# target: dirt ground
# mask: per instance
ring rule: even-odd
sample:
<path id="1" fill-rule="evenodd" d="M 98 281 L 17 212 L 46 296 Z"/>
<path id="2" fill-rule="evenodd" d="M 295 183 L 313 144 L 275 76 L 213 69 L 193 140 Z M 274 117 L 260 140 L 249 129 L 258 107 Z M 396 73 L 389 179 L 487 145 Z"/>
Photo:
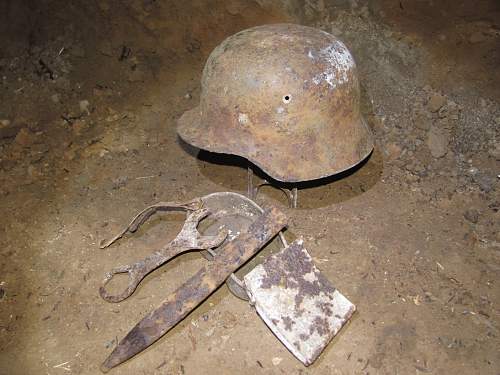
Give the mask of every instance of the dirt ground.
<path id="1" fill-rule="evenodd" d="M 357 307 L 357 312 L 312 367 L 304 368 L 273 335 L 248 304 L 233 297 L 225 285 L 157 343 L 111 373 L 120 374 L 455 374 L 500 374 L 500 92 L 500 6 L 498 1 L 366 0 L 214 1 L 97 0 L 91 1 L 1 1 L 0 7 L 0 208 L 0 374 L 99 374 L 99 365 L 135 323 L 192 274 L 204 261 L 198 253 L 184 255 L 148 276 L 129 300 L 116 304 L 104 302 L 97 292 L 105 272 L 116 266 L 137 261 L 174 236 L 182 224 L 183 215 L 163 215 L 109 249 L 99 250 L 99 241 L 115 234 L 142 208 L 157 201 L 184 200 L 218 191 L 246 191 L 246 171 L 241 160 L 202 153 L 180 142 L 175 131 L 177 118 L 198 103 L 201 69 L 210 51 L 228 35 L 254 25 L 277 22 L 295 22 L 319 27 L 340 37 L 350 48 L 358 64 L 363 95 L 363 111 L 376 137 L 376 149 L 364 165 L 325 184 L 299 190 L 299 209 L 288 209 L 282 192 L 266 187 L 257 199 L 263 205 L 276 204 L 291 217 L 287 238 L 301 236 L 320 269 Z"/>

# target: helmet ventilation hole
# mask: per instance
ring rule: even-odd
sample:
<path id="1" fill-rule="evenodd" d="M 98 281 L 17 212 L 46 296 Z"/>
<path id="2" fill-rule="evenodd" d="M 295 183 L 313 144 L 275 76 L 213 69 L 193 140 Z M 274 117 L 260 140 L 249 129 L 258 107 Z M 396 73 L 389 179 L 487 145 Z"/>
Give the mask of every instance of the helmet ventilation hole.
<path id="1" fill-rule="evenodd" d="M 290 102 L 292 98 L 293 97 L 289 94 L 285 95 L 284 95 L 282 99 L 283 103 L 287 104 L 290 103 Z"/>

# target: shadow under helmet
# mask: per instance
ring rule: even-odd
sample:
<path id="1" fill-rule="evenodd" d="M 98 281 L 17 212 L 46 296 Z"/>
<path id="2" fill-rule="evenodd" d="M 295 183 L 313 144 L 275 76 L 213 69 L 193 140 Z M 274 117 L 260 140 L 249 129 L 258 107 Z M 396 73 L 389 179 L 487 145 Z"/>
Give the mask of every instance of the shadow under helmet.
<path id="1" fill-rule="evenodd" d="M 372 135 L 360 111 L 360 91 L 355 62 L 345 45 L 331 34 L 314 28 L 292 24 L 275 24 L 259 26 L 242 31 L 225 39 L 210 55 L 203 70 L 200 103 L 197 107 L 184 113 L 178 121 L 178 134 L 186 142 L 196 147 L 213 152 L 237 155 L 248 159 L 274 179 L 285 182 L 295 182 L 312 180 L 332 175 L 351 168 L 367 157 L 373 149 Z"/>

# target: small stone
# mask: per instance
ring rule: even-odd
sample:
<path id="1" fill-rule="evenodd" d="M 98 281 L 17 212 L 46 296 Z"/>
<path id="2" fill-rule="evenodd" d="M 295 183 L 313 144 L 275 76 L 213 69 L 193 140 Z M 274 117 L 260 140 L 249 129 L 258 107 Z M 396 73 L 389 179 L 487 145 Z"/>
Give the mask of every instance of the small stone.
<path id="1" fill-rule="evenodd" d="M 222 315 L 222 326 L 227 329 L 231 329 L 235 327 L 237 325 L 238 321 L 237 317 L 232 313 L 228 311 L 224 311 Z"/>
<path id="2" fill-rule="evenodd" d="M 483 42 L 487 40 L 488 38 L 486 35 L 479 31 L 475 32 L 469 37 L 469 42 L 473 43 L 474 44 Z"/>
<path id="3" fill-rule="evenodd" d="M 184 96 L 185 99 L 191 99 L 192 97 L 193 96 L 189 93 L 186 93 Z"/>
<path id="4" fill-rule="evenodd" d="M 121 188 L 125 186 L 126 185 L 128 181 L 128 177 L 126 176 L 120 176 L 112 181 L 112 189 L 116 190 Z"/>
<path id="5" fill-rule="evenodd" d="M 277 366 L 282 362 L 283 358 L 279 357 L 273 357 L 272 360 L 273 365 L 276 366 Z"/>
<path id="6" fill-rule="evenodd" d="M 210 337 L 214 334 L 215 330 L 215 326 L 212 327 L 210 327 L 207 331 L 206 329 L 205 335 L 206 337 Z"/>
<path id="7" fill-rule="evenodd" d="M 424 130 L 426 131 L 430 129 L 431 125 L 431 123 L 429 119 L 422 115 L 418 115 L 420 116 L 415 117 L 414 122 L 415 127 L 419 129 Z"/>
<path id="8" fill-rule="evenodd" d="M 75 148 L 71 148 L 65 151 L 63 156 L 65 160 L 70 161 L 74 160 L 76 156 L 76 150 Z"/>
<path id="9" fill-rule="evenodd" d="M 417 160 L 413 160 L 413 161 L 406 165 L 405 168 L 407 170 L 410 172 L 419 176 L 421 176 L 425 175 L 426 171 L 426 170 L 423 164 Z"/>
<path id="10" fill-rule="evenodd" d="M 473 176 L 477 175 L 479 171 L 478 168 L 474 167 L 470 167 L 467 171 L 468 174 L 472 176 Z"/>
<path id="11" fill-rule="evenodd" d="M 402 151 L 401 147 L 398 145 L 394 143 L 389 143 L 385 148 L 386 154 L 388 158 L 388 160 L 392 160 L 390 161 L 397 159 L 401 155 Z"/>
<path id="12" fill-rule="evenodd" d="M 408 184 L 412 184 L 418 182 L 419 178 L 418 176 L 410 173 L 408 173 L 405 177 Z"/>
<path id="13" fill-rule="evenodd" d="M 115 339 L 113 339 L 105 343 L 105 345 L 106 349 L 107 349 L 111 348 L 114 344 L 115 343 Z"/>
<path id="14" fill-rule="evenodd" d="M 447 106 L 443 106 L 439 109 L 438 113 L 438 117 L 441 119 L 445 119 L 444 118 L 448 117 L 449 113 L 449 110 Z"/>
<path id="15" fill-rule="evenodd" d="M 40 177 L 42 175 L 41 171 L 38 170 L 34 165 L 30 164 L 27 169 L 27 174 L 32 178 Z"/>
<path id="16" fill-rule="evenodd" d="M 464 218 L 468 221 L 475 224 L 478 223 L 479 219 L 479 214 L 478 210 L 474 209 L 467 209 L 464 214 Z"/>
<path id="17" fill-rule="evenodd" d="M 15 143 L 23 147 L 29 147 L 35 143 L 36 137 L 37 136 L 26 128 L 22 128 L 17 134 L 15 138 Z"/>
<path id="18" fill-rule="evenodd" d="M 459 110 L 459 106 L 458 105 L 455 101 L 451 100 L 448 100 L 447 105 L 452 110 Z"/>
<path id="19" fill-rule="evenodd" d="M 59 103 L 60 101 L 60 95 L 58 94 L 53 94 L 51 97 L 52 102 L 55 103 Z"/>
<path id="20" fill-rule="evenodd" d="M 449 100 L 446 105 L 449 114 L 452 118 L 457 119 L 458 119 L 458 115 L 460 111 L 459 106 L 454 101 L 450 100 Z"/>
<path id="21" fill-rule="evenodd" d="M 478 173 L 473 177 L 475 182 L 479 185 L 480 190 L 486 193 L 490 193 L 494 188 L 494 178 L 487 174 L 483 173 Z"/>
<path id="22" fill-rule="evenodd" d="M 453 128 L 454 124 L 454 123 L 450 118 L 446 117 L 442 118 L 440 118 L 436 120 L 435 124 L 437 128 L 442 129 L 443 131 L 447 130 L 449 131 Z"/>
<path id="23" fill-rule="evenodd" d="M 448 151 L 448 147 L 449 141 L 447 134 L 443 131 L 437 128 L 433 127 L 428 133 L 427 144 L 432 156 L 435 158 L 440 158 L 446 155 Z"/>
<path id="24" fill-rule="evenodd" d="M 105 120 L 107 121 L 105 122 L 114 122 L 120 119 L 120 115 L 116 113 L 116 114 L 108 116 Z"/>
<path id="25" fill-rule="evenodd" d="M 79 103 L 80 112 L 83 114 L 91 115 L 90 114 L 89 108 L 90 104 L 88 100 L 81 100 Z"/>
<path id="26" fill-rule="evenodd" d="M 491 157 L 498 161 L 500 160 L 500 142 L 496 142 L 489 150 L 488 152 Z"/>
<path id="27" fill-rule="evenodd" d="M 72 125 L 72 129 L 75 134 L 78 135 L 82 134 L 85 130 L 89 128 L 88 122 L 76 120 Z"/>
<path id="28" fill-rule="evenodd" d="M 438 111 L 446 102 L 446 97 L 440 94 L 433 94 L 429 99 L 427 105 L 430 111 L 434 113 Z"/>
<path id="29" fill-rule="evenodd" d="M 367 5 L 363 5 L 360 9 L 360 15 L 365 19 L 369 19 L 370 15 L 370 10 Z"/>

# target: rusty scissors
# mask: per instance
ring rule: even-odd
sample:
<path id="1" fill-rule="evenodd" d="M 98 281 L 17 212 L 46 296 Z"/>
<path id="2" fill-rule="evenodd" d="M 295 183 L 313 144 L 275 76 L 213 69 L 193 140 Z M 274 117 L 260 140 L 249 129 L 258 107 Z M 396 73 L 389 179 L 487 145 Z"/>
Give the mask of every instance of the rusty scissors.
<path id="1" fill-rule="evenodd" d="M 128 232 L 133 233 L 146 221 L 155 213 L 159 211 L 185 211 L 187 216 L 184 224 L 178 235 L 169 243 L 142 260 L 132 264 L 114 268 L 110 272 L 106 273 L 102 284 L 99 290 L 101 297 L 108 302 L 119 302 L 129 297 L 135 290 L 146 275 L 178 255 L 191 250 L 206 251 L 213 255 L 211 250 L 221 245 L 226 239 L 228 232 L 224 227 L 220 227 L 217 234 L 213 235 L 201 235 L 197 229 L 199 222 L 211 213 L 208 209 L 203 207 L 203 201 L 199 198 L 186 203 L 166 202 L 161 202 L 146 208 L 134 217 L 130 224 L 121 232 L 109 241 L 103 241 L 100 246 L 101 249 L 106 248 L 122 237 Z M 106 286 L 116 274 L 122 273 L 128 274 L 129 280 L 128 286 L 122 293 L 115 295 L 111 294 L 106 290 Z"/>

